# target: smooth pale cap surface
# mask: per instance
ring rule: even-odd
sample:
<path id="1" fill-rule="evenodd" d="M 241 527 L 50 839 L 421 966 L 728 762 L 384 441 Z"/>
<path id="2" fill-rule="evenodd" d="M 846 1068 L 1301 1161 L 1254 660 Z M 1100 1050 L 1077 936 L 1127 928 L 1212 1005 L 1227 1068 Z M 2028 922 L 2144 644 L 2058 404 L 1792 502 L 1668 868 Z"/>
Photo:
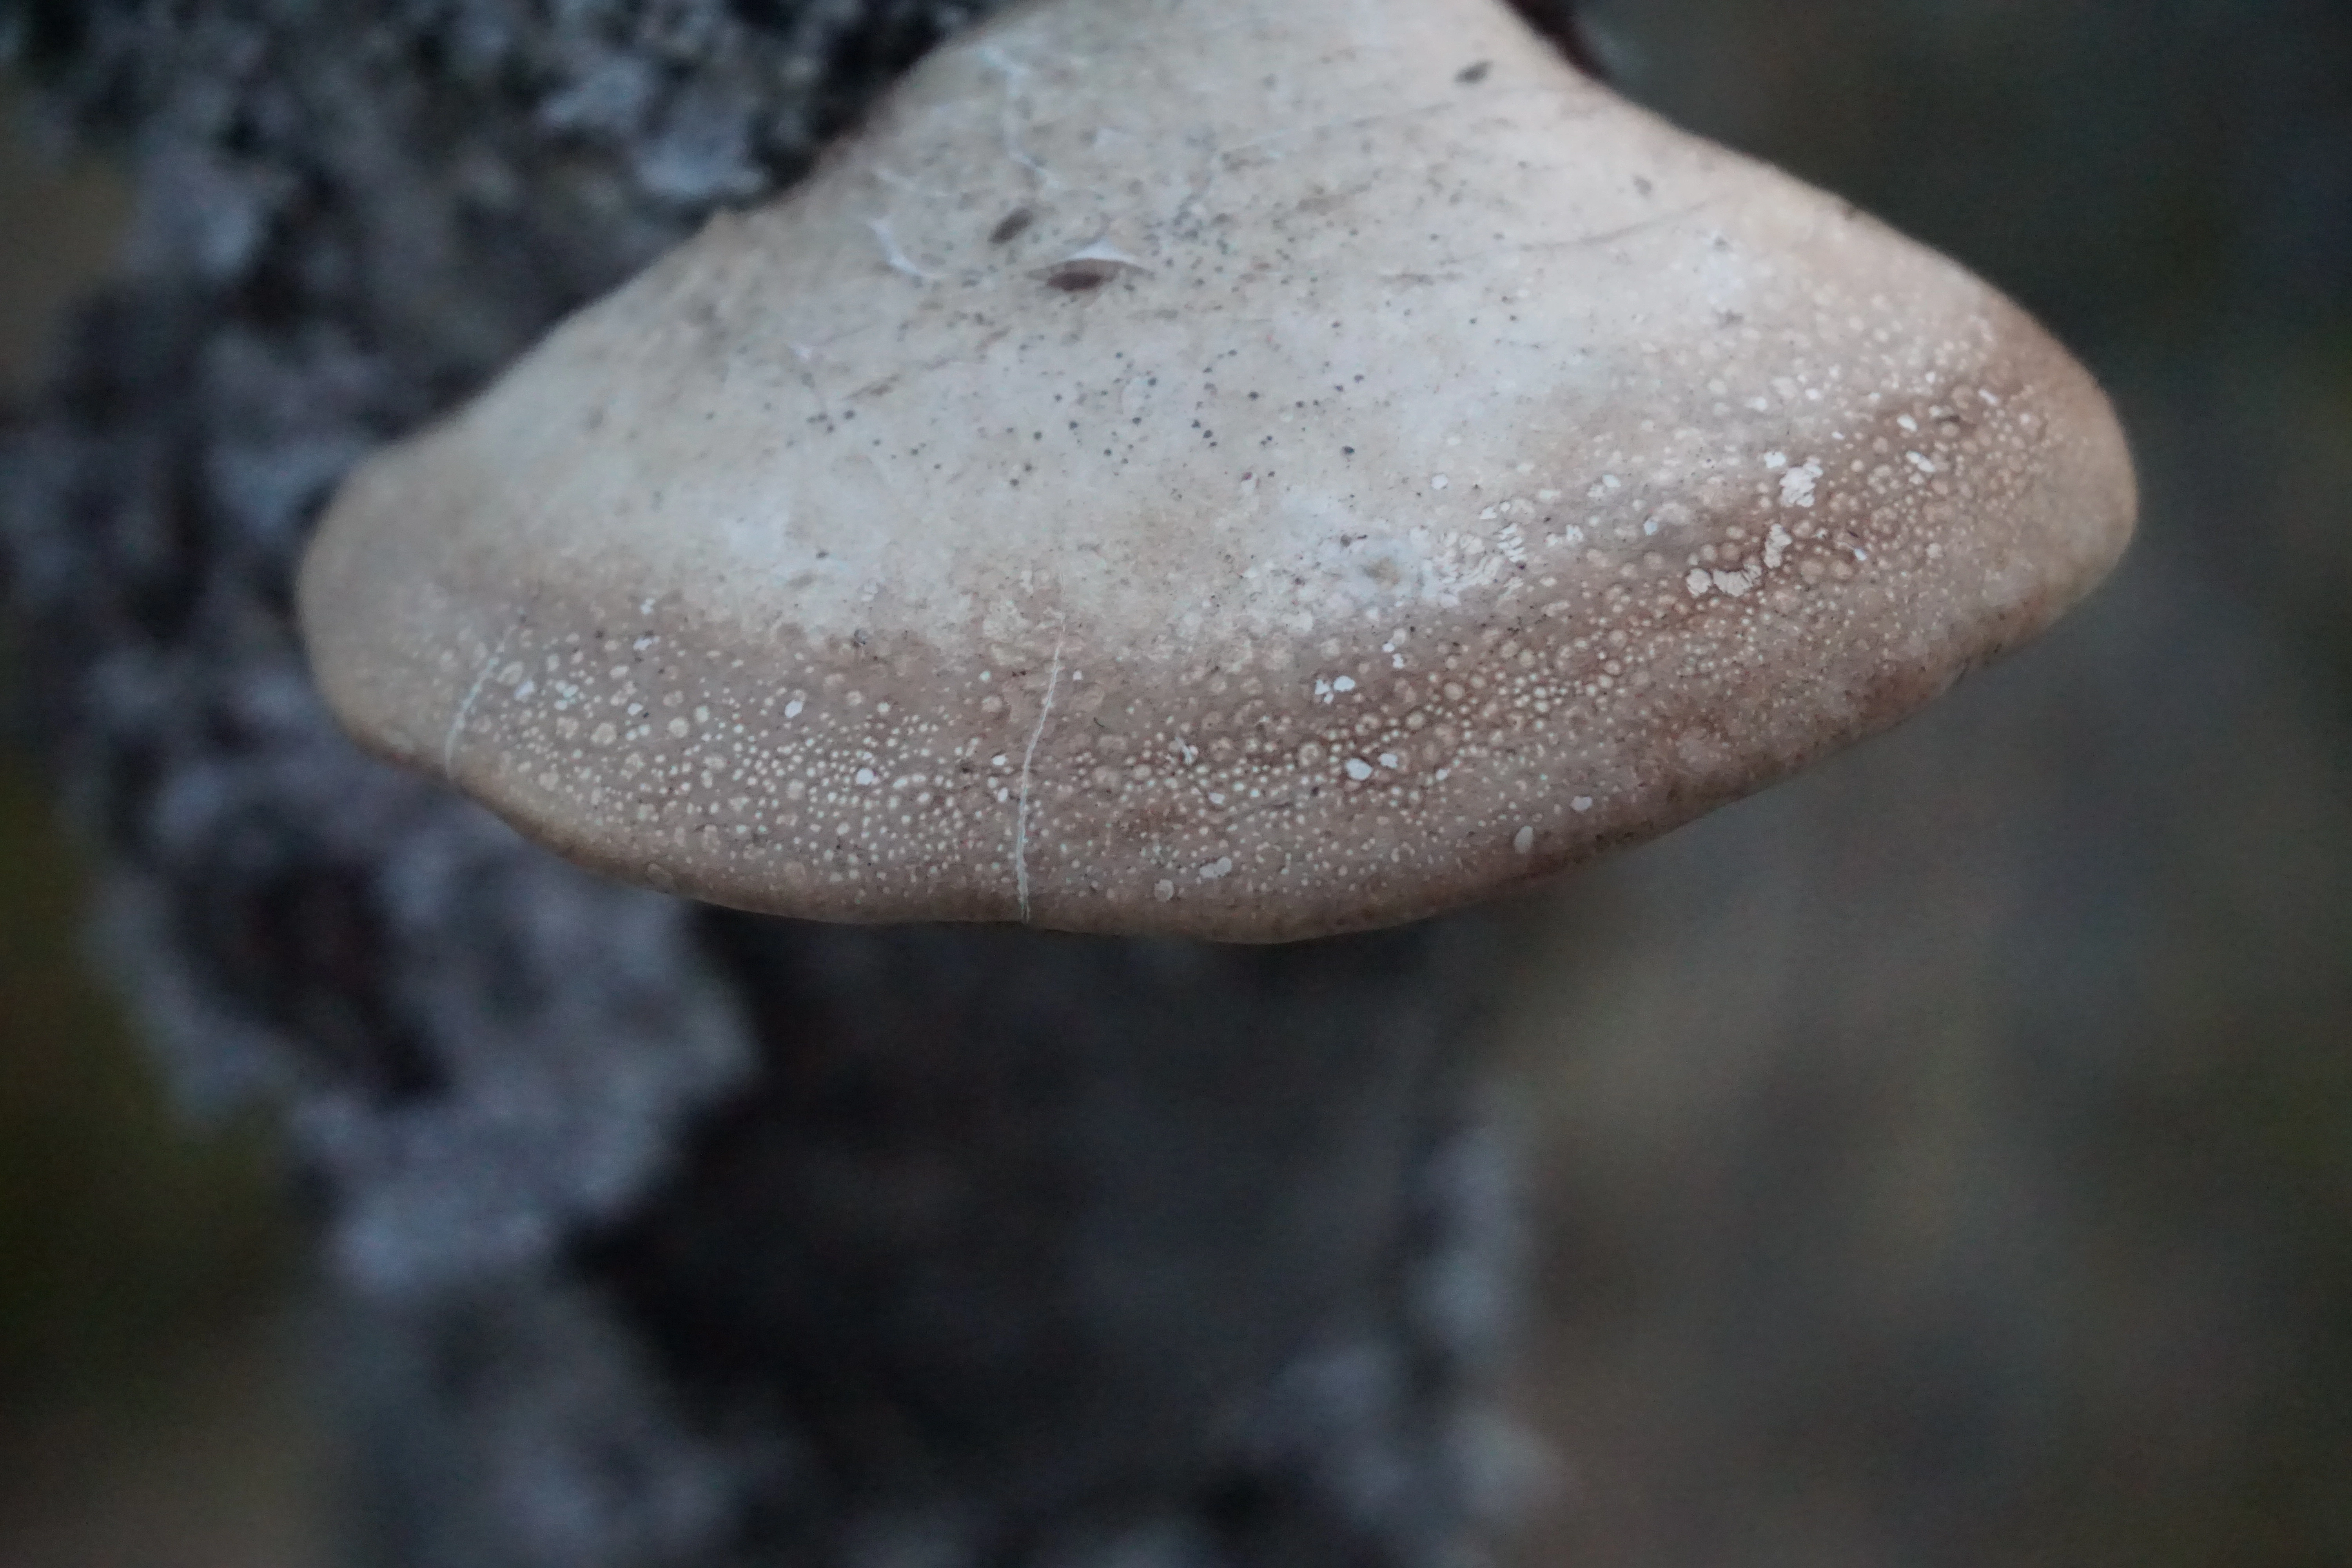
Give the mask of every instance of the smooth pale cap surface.
<path id="1" fill-rule="evenodd" d="M 1025 920 L 1054 928 L 1275 941 L 1398 921 L 1486 895 L 1674 825 L 1888 723 L 2052 619 L 2114 562 L 2135 510 L 2128 457 L 2098 388 L 2027 316 L 1951 263 L 1781 174 L 1676 131 L 1584 79 L 1490 0 L 1066 0 L 1013 11 L 931 58 L 811 180 L 772 207 L 727 218 L 551 336 L 469 408 L 361 468 L 334 504 L 303 570 L 299 606 L 318 676 L 338 713 L 372 747 L 443 773 L 562 853 L 628 879 L 751 910 L 848 921 Z"/>

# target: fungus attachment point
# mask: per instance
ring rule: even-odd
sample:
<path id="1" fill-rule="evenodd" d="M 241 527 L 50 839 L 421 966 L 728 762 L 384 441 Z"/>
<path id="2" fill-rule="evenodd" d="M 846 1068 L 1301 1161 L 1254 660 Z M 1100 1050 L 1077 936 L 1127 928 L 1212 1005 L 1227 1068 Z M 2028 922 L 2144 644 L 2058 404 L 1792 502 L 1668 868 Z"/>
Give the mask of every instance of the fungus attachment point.
<path id="1" fill-rule="evenodd" d="M 1278 941 L 1417 918 L 1661 830 L 1885 724 L 2045 624 L 2106 570 L 2129 533 L 2134 487 L 2120 436 L 2094 383 L 2021 311 L 1953 265 L 1784 175 L 1681 133 L 1584 78 L 1494 0 L 1059 0 L 1012 11 L 931 57 L 814 179 L 765 210 L 727 219 L 566 323 L 471 406 L 357 470 L 323 523 L 299 584 L 305 633 L 330 701 L 371 746 L 444 773 L 560 851 L 617 874 L 751 909 L 838 920 L 1027 920 L 1051 927 Z"/>

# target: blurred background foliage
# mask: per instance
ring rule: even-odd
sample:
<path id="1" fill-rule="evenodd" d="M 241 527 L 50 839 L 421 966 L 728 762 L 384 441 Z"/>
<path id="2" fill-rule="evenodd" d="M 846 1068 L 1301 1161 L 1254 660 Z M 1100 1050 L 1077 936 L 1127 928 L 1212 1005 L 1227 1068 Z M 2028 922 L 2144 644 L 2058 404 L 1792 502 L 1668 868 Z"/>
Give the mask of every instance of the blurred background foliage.
<path id="1" fill-rule="evenodd" d="M 299 1423 L 277 1352 L 292 1254 L 263 1127 L 199 1127 L 184 1119 L 89 963 L 86 871 L 28 762 L 0 725 L 0 1568 L 76 1568 L 81 1564 L 269 1567 L 299 1516 L 283 1483 Z M 44 338 L 68 302 L 108 266 L 129 215 L 130 195 L 102 163 L 39 142 L 11 83 L 0 88 L 0 406 L 35 386 Z"/>
<path id="2" fill-rule="evenodd" d="M 1532 1142 L 1532 1337 L 1519 1402 L 1561 1458 L 1529 1563 L 2312 1566 L 2352 1562 L 2352 6 L 2315 0 L 1590 0 L 1577 25 L 1622 88 L 1683 123 L 1790 167 L 1969 262 L 2038 311 L 2102 374 L 2133 432 L 2147 501 L 2141 542 L 2113 586 L 2052 638 L 1853 757 L 1586 875 L 1525 910 L 1533 961 L 1506 1026 Z M 307 1427 L 284 1373 L 289 1258 L 258 1130 L 187 1131 L 76 962 L 83 893 L 26 769 L 0 764 L 0 1566 L 310 1563 Z M 37 324 L 108 257 L 126 204 L 100 167 L 44 156 L 20 136 L 0 161 L 0 399 L 29 385 Z"/>
<path id="3" fill-rule="evenodd" d="M 2141 538 L 2113 583 L 2055 634 L 1888 738 L 1573 882 L 1553 903 L 1560 965 L 1521 994 L 1513 1033 L 1537 1096 L 1540 1348 L 1530 1365 L 1529 1405 L 1568 1459 L 1541 1560 L 1616 1564 L 2330 1564 L 2352 1562 L 2352 8 L 2326 0 L 1595 0 L 1581 8 L 1586 42 L 1629 92 L 1684 124 L 1792 168 L 1962 258 L 2032 307 L 2102 374 L 2132 435 L 2144 488 Z"/>

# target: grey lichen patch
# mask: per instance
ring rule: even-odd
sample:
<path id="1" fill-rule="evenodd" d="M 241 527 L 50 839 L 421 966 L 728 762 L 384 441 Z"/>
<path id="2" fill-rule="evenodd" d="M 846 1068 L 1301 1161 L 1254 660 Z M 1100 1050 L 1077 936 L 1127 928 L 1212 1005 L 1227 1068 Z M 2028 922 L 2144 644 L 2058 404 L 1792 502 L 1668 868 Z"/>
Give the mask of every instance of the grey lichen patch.
<path id="1" fill-rule="evenodd" d="M 1606 97 L 1486 6 L 1389 6 L 1343 60 L 1230 79 L 1219 59 L 1286 60 L 1330 19 L 1248 5 L 1215 25 L 1158 8 L 1143 58 L 1118 5 L 1033 8 L 934 59 L 856 145 L 782 206 L 728 221 L 579 319 L 457 421 L 366 468 L 341 499 L 304 574 L 305 619 L 330 697 L 374 744 L 441 770 L 560 849 L 635 879 L 753 909 L 845 920 L 969 919 L 1274 941 L 1417 917 L 1659 830 L 1885 723 L 2045 622 L 2104 570 L 2129 527 L 2129 468 L 2096 388 L 2020 313 L 1954 268 L 1789 180 L 1693 141 Z M 1469 47 L 1492 68 L 1474 95 L 1444 66 Z"/>

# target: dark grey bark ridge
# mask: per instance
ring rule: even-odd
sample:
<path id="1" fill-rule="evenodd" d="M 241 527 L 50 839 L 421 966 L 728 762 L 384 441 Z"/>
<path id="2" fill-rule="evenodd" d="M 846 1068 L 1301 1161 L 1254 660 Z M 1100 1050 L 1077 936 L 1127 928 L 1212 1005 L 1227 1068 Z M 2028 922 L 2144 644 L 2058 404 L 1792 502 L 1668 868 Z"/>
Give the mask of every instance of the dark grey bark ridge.
<path id="1" fill-rule="evenodd" d="M 46 396 L 0 429 L 0 564 L 30 729 L 106 862 L 110 945 L 177 1079 L 199 1105 L 262 1098 L 280 1107 L 346 1325 L 341 1359 L 361 1440 L 353 1560 L 402 1565 L 835 1563 L 861 1568 L 1463 1563 L 1519 1461 L 1479 1397 L 1506 1328 L 1509 1214 L 1496 1136 L 1460 1046 L 1501 963 L 1491 931 L 1467 921 L 1273 951 L 1113 942 L 1003 930 L 836 930 L 761 921 L 612 885 L 555 861 L 457 797 L 358 755 L 311 694 L 289 620 L 290 570 L 316 508 L 355 458 L 450 406 L 547 326 L 728 205 L 776 189 L 920 50 L 985 7 L 921 0 L 0 0 L 0 26 L 62 124 L 121 149 L 140 186 L 140 223 L 123 279 L 87 310 Z"/>

